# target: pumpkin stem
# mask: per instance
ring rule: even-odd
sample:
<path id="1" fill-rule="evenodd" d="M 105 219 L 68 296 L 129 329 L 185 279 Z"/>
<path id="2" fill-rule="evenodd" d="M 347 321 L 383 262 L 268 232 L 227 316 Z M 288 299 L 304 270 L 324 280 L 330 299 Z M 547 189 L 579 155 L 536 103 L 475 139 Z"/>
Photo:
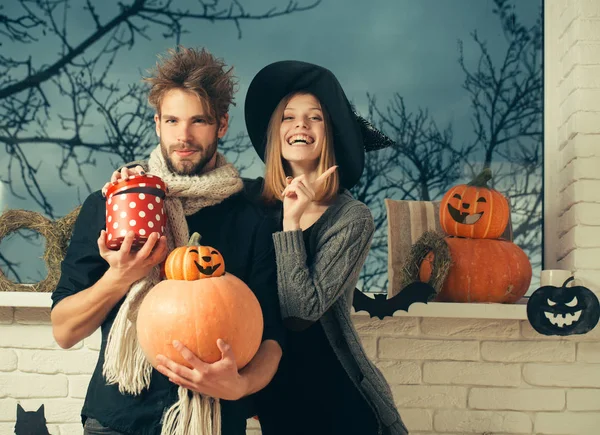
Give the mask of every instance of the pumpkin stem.
<path id="1" fill-rule="evenodd" d="M 198 232 L 194 232 L 191 236 L 188 243 L 188 246 L 198 246 L 201 238 L 201 236 Z"/>
<path id="2" fill-rule="evenodd" d="M 473 186 L 478 187 L 489 188 L 487 184 L 487 183 L 492 177 L 492 173 L 490 168 L 486 166 L 470 183 L 469 181 L 468 186 Z"/>
<path id="3" fill-rule="evenodd" d="M 574 280 L 575 278 L 572 276 L 570 277 L 563 283 L 562 287 L 565 288 L 566 288 L 566 287 L 569 282 Z"/>

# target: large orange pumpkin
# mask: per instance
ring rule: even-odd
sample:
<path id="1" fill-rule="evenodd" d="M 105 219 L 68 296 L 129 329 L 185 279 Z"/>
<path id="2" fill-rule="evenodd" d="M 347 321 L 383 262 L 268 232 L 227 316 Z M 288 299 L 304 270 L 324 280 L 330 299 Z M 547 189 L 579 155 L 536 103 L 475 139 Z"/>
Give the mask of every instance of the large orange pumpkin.
<path id="1" fill-rule="evenodd" d="M 532 276 L 532 269 L 528 258 L 524 251 L 512 242 L 501 240 L 477 239 L 446 237 L 445 239 L 450 250 L 452 265 L 436 300 L 446 302 L 482 302 L 513 303 L 519 300 L 528 290 Z M 421 281 L 428 282 L 431 275 L 433 260 L 435 253 L 430 251 L 421 264 L 419 277 Z"/>
<path id="2" fill-rule="evenodd" d="M 491 169 L 485 168 L 471 183 L 454 186 L 447 191 L 440 204 L 439 216 L 441 227 L 447 234 L 460 237 L 496 239 L 502 235 L 509 221 L 509 207 L 507 199 L 498 191 L 487 186 L 487 182 L 491 179 Z"/>
<path id="3" fill-rule="evenodd" d="M 156 355 L 161 354 L 180 364 L 190 367 L 188 363 L 172 345 L 173 340 L 177 340 L 186 346 L 204 362 L 213 363 L 222 358 L 216 343 L 219 337 L 231 346 L 239 370 L 253 358 L 261 343 L 263 330 L 263 318 L 260 305 L 254 294 L 245 283 L 230 273 L 221 276 L 192 281 L 178 280 L 164 280 L 151 289 L 145 297 L 139 309 L 137 320 L 137 335 L 140 346 L 151 364 L 156 367 Z"/>
<path id="4" fill-rule="evenodd" d="M 166 259 L 164 266 L 164 272 L 167 279 L 184 280 L 195 280 L 204 278 L 217 277 L 225 274 L 225 264 L 223 256 L 215 248 L 208 246 L 203 246 L 199 244 L 201 236 L 196 231 L 190 238 L 187 246 L 180 247 L 173 249 Z"/>

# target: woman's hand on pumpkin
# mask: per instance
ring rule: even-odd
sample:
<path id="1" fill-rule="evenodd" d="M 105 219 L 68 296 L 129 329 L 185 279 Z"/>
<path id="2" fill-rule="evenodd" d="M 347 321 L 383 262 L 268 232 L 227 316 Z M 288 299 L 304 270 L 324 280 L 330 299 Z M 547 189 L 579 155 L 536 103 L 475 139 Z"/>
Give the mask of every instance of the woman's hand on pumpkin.
<path id="1" fill-rule="evenodd" d="M 193 368 L 189 368 L 177 363 L 162 355 L 157 355 L 158 366 L 156 370 L 168 377 L 171 382 L 201 394 L 216 398 L 228 400 L 237 400 L 245 396 L 248 388 L 244 377 L 239 374 L 231 346 L 221 339 L 217 339 L 217 345 L 223 357 L 214 363 L 206 363 L 198 358 L 191 350 L 179 342 L 174 341 L 173 345 Z"/>
<path id="2" fill-rule="evenodd" d="M 288 185 L 282 193 L 283 201 L 283 210 L 284 230 L 289 230 L 298 229 L 301 216 L 305 211 L 308 206 L 315 198 L 316 192 L 324 183 L 327 178 L 335 172 L 338 166 L 332 166 L 324 172 L 311 183 L 304 174 L 294 178 L 287 177 Z"/>
<path id="3" fill-rule="evenodd" d="M 125 236 L 119 250 L 109 250 L 105 243 L 106 232 L 102 229 L 98 242 L 99 251 L 101 256 L 109 265 L 109 272 L 125 282 L 131 284 L 148 275 L 153 267 L 165 260 L 168 250 L 165 236 L 160 236 L 155 232 L 151 233 L 142 247 L 136 251 L 132 251 L 132 247 L 135 235 L 133 231 L 129 231 Z"/>
<path id="4" fill-rule="evenodd" d="M 130 176 L 137 175 L 141 175 L 146 174 L 142 166 L 139 165 L 133 168 L 123 167 L 120 171 L 116 170 L 112 173 L 111 177 L 110 182 L 105 183 L 102 189 L 102 195 L 105 196 L 108 189 L 111 185 L 116 183 L 121 180 L 128 180 Z"/>

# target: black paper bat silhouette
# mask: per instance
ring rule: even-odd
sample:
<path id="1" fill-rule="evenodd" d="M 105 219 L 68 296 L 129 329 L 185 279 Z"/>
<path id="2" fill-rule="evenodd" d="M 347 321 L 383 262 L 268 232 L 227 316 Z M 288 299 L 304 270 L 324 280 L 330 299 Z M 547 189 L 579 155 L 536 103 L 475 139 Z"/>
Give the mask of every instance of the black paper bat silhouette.
<path id="1" fill-rule="evenodd" d="M 382 320 L 387 316 L 393 316 L 394 312 L 398 310 L 403 310 L 408 312 L 409 307 L 416 302 L 426 303 L 436 295 L 436 290 L 428 283 L 416 281 L 408 285 L 397 294 L 388 300 L 386 294 L 377 294 L 372 298 L 366 295 L 356 288 L 354 292 L 353 306 L 356 311 L 367 311 L 371 317 L 377 317 Z"/>

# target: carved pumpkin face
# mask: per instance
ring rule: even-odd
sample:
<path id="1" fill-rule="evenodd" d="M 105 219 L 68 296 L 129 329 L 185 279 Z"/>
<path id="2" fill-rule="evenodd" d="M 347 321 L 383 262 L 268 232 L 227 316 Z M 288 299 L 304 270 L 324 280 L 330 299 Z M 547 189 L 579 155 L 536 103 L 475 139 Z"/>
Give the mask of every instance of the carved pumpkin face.
<path id="1" fill-rule="evenodd" d="M 224 270 L 224 260 L 219 251 L 209 246 L 198 246 L 199 250 L 189 249 L 187 255 L 191 255 L 196 254 L 198 258 L 193 260 L 200 274 L 207 276 L 221 276 Z"/>
<path id="2" fill-rule="evenodd" d="M 530 323 L 535 330 L 541 334 L 562 336 L 576 334 L 585 334 L 595 327 L 600 318 L 600 304 L 595 294 L 583 286 L 566 287 L 567 283 L 575 278 L 571 277 L 561 287 L 549 286 L 544 286 L 536 290 L 529 299 L 527 306 L 527 313 Z"/>
<path id="3" fill-rule="evenodd" d="M 446 192 L 440 204 L 440 223 L 443 230 L 450 235 L 471 238 L 495 239 L 500 237 L 506 228 L 509 218 L 509 208 L 507 199 L 500 192 L 488 187 L 486 183 L 491 177 L 491 171 L 486 168 L 472 183 L 455 186 Z"/>
<path id="4" fill-rule="evenodd" d="M 224 259 L 220 252 L 214 248 L 209 246 L 203 246 L 199 244 L 200 236 L 197 232 L 191 236 L 188 246 L 180 247 L 173 250 L 166 259 L 164 269 L 166 278 L 180 280 L 192 280 L 222 276 L 225 272 L 225 266 Z"/>

